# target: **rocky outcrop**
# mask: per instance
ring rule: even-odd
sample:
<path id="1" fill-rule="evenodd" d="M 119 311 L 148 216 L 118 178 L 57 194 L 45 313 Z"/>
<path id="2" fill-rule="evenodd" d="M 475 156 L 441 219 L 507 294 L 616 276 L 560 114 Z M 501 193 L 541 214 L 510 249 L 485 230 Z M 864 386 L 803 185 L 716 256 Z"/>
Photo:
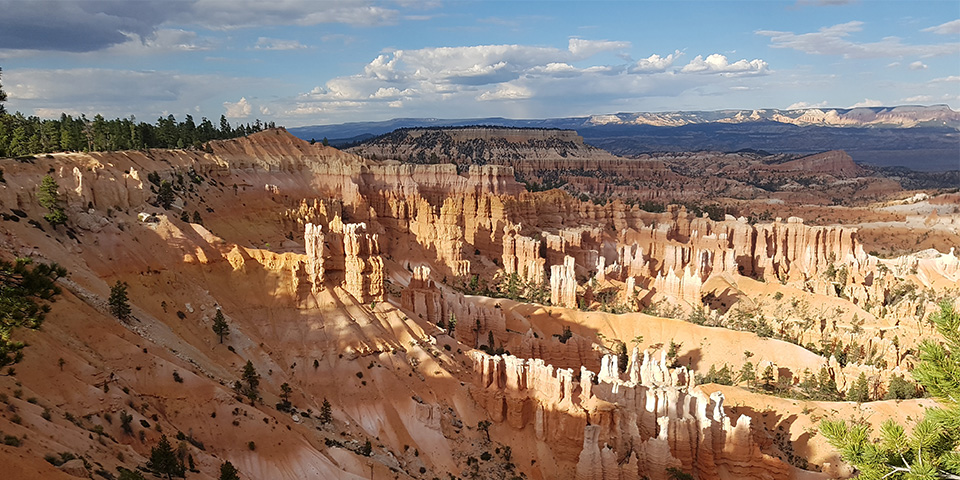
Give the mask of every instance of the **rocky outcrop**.
<path id="1" fill-rule="evenodd" d="M 431 269 L 426 265 L 419 265 L 413 268 L 413 275 L 408 285 L 401 293 L 401 306 L 421 318 L 435 325 L 448 321 L 444 316 L 442 296 L 440 291 L 430 277 Z"/>
<path id="2" fill-rule="evenodd" d="M 532 238 L 519 235 L 519 226 L 511 226 L 506 229 L 503 238 L 503 251 L 502 258 L 505 275 L 516 274 L 525 281 L 538 285 L 544 283 L 546 260 L 540 255 L 542 242 Z"/>
<path id="3" fill-rule="evenodd" d="M 562 265 L 555 265 L 551 266 L 550 288 L 551 288 L 551 304 L 568 308 L 577 308 L 577 303 L 576 294 L 577 284 L 575 274 L 575 265 L 573 257 L 566 256 Z"/>
<path id="4" fill-rule="evenodd" d="M 317 292 L 323 289 L 325 282 L 329 279 L 337 283 L 361 303 L 382 300 L 384 292 L 384 270 L 383 261 L 380 257 L 378 235 L 365 233 L 366 225 L 362 223 L 343 224 L 338 215 L 328 225 L 328 234 L 324 234 L 321 226 L 308 222 L 304 228 L 304 237 L 306 257 L 304 268 L 308 281 L 312 286 L 312 291 Z M 329 249 L 332 244 L 338 247 Z"/>
<path id="5" fill-rule="evenodd" d="M 374 234 L 361 233 L 366 227 L 364 223 L 343 225 L 344 265 L 345 275 L 344 288 L 359 301 L 363 303 L 382 300 L 383 296 L 383 283 L 384 277 L 383 262 L 379 255 L 378 235 Z"/>
<path id="6" fill-rule="evenodd" d="M 745 479 L 793 479 L 792 467 L 763 452 L 752 436 L 749 417 L 743 415 L 734 421 L 724 412 L 722 392 L 707 396 L 692 386 L 691 374 L 683 368 L 669 369 L 663 356 L 659 362 L 646 353 L 639 365 L 636 350 L 627 372 L 631 380 L 619 379 L 613 357 L 604 359 L 602 373 L 598 376 L 587 370 L 556 369 L 539 359 L 525 360 L 510 356 L 490 356 L 480 352 L 472 352 L 477 379 L 470 393 L 495 421 L 506 423 L 516 429 L 533 428 L 536 436 L 550 446 L 560 458 L 574 451 L 578 460 L 570 479 L 636 478 L 667 479 L 666 468 L 677 467 L 700 478 Z"/>
<path id="7" fill-rule="evenodd" d="M 306 265 L 308 280 L 314 287 L 314 291 L 319 291 L 322 287 L 324 280 L 324 251 L 325 253 L 324 236 L 321 226 L 308 223 L 305 226 L 304 234 L 305 252 L 307 258 Z"/>

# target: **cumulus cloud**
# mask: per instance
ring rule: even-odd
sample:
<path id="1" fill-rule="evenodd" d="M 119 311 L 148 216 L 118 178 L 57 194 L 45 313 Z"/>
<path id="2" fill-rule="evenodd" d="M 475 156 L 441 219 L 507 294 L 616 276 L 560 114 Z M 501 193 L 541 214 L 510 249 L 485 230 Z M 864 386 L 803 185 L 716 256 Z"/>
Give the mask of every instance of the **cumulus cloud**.
<path id="1" fill-rule="evenodd" d="M 923 70 L 928 68 L 928 66 L 920 61 L 915 61 L 910 64 L 909 67 L 912 70 Z"/>
<path id="2" fill-rule="evenodd" d="M 788 48 L 810 54 L 823 55 L 837 55 L 847 58 L 874 58 L 916 56 L 926 57 L 931 56 L 956 55 L 960 50 L 960 46 L 957 42 L 931 45 L 914 45 L 904 44 L 898 37 L 887 37 L 877 42 L 858 43 L 848 39 L 852 34 L 862 31 L 864 23 L 860 21 L 852 21 L 822 28 L 815 32 L 798 34 L 793 32 L 762 30 L 754 32 L 759 35 L 770 37 L 771 48 Z"/>
<path id="3" fill-rule="evenodd" d="M 307 46 L 302 44 L 297 40 L 286 40 L 263 37 L 259 37 L 253 48 L 253 49 L 258 50 L 280 51 L 304 49 L 308 48 Z"/>
<path id="4" fill-rule="evenodd" d="M 456 116 L 469 107 L 475 114 L 528 115 L 540 105 L 539 111 L 558 111 L 563 108 L 583 110 L 600 108 L 597 101 L 620 106 L 644 97 L 666 98 L 706 86 L 712 89 L 730 91 L 730 87 L 749 88 L 750 77 L 767 73 L 770 68 L 764 60 L 730 60 L 719 54 L 698 57 L 684 69 L 676 68 L 679 50 L 667 55 L 651 54 L 632 64 L 608 63 L 595 61 L 605 52 L 619 51 L 630 46 L 628 42 L 571 38 L 563 48 L 525 45 L 479 45 L 383 51 L 354 74 L 333 78 L 300 95 L 280 110 L 282 115 L 294 118 L 309 116 L 318 121 L 362 114 L 367 117 L 395 115 L 389 110 L 401 103 L 408 114 L 440 115 L 445 110 Z M 730 77 L 730 85 L 721 79 Z"/>
<path id="5" fill-rule="evenodd" d="M 228 102 L 224 102 L 223 105 L 225 109 L 225 116 L 228 118 L 246 118 L 250 116 L 253 107 L 248 102 L 245 97 L 241 97 L 239 101 L 234 103 Z"/>
<path id="6" fill-rule="evenodd" d="M 632 71 L 637 72 L 663 72 L 672 66 L 674 62 L 682 53 L 676 50 L 675 52 L 664 57 L 657 54 L 654 54 L 638 61 L 632 66 Z"/>
<path id="7" fill-rule="evenodd" d="M 727 57 L 721 54 L 712 54 L 704 58 L 699 54 L 679 71 L 683 73 L 721 73 L 744 74 L 762 74 L 768 71 L 768 63 L 759 59 L 749 61 L 742 59 L 733 63 L 729 63 Z"/>
<path id="8" fill-rule="evenodd" d="M 797 102 L 792 104 L 787 107 L 787 110 L 807 109 L 814 108 L 819 108 L 826 107 L 829 102 L 825 101 L 815 103 L 811 103 L 800 101 L 802 102 Z"/>
<path id="9" fill-rule="evenodd" d="M 856 103 L 847 108 L 873 107 L 878 107 L 883 106 L 883 102 L 876 100 L 866 98 L 862 101 Z"/>
<path id="10" fill-rule="evenodd" d="M 960 34 L 960 19 L 950 21 L 939 25 L 926 28 L 921 31 L 927 32 L 931 32 L 936 34 L 945 35 L 955 35 Z"/>

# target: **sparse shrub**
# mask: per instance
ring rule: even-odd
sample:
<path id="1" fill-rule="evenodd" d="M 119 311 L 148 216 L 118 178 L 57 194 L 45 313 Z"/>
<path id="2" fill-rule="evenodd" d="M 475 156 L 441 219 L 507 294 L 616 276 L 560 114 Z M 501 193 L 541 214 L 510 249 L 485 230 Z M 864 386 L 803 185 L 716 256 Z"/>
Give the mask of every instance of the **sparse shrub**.
<path id="1" fill-rule="evenodd" d="M 183 379 L 177 371 L 174 371 L 173 374 L 173 378 L 175 382 L 179 383 L 183 383 L 184 381 Z"/>
<path id="2" fill-rule="evenodd" d="M 256 449 L 256 445 L 254 441 L 249 441 L 248 444 L 248 449 L 252 451 L 255 451 Z"/>

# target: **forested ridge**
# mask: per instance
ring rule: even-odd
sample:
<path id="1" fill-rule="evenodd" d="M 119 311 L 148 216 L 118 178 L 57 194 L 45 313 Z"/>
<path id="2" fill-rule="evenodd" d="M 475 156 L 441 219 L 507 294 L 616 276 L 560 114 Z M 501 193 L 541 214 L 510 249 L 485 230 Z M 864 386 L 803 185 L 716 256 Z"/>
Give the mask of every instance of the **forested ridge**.
<path id="1" fill-rule="evenodd" d="M 264 123 L 257 119 L 254 123 L 238 124 L 232 127 L 225 116 L 221 115 L 218 126 L 204 116 L 198 123 L 189 113 L 179 122 L 173 114 L 159 117 L 155 124 L 139 121 L 133 116 L 108 120 L 98 113 L 90 120 L 84 113 L 77 117 L 62 113 L 59 119 L 42 119 L 36 116 L 25 116 L 19 112 L 10 114 L 5 111 L 2 102 L 7 99 L 0 83 L 0 157 L 19 157 L 38 154 L 68 151 L 109 151 L 154 148 L 203 148 L 203 144 L 211 140 L 233 138 L 248 135 L 276 125 L 272 122 Z"/>

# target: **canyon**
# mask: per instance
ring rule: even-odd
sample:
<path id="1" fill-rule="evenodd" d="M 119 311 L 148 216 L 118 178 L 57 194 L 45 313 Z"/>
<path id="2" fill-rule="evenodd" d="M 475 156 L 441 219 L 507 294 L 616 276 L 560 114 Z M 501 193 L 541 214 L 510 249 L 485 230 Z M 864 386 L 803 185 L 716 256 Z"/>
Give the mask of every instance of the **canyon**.
<path id="1" fill-rule="evenodd" d="M 944 188 L 915 189 L 862 167 L 841 151 L 792 156 L 709 152 L 620 157 L 588 145 L 571 130 L 464 128 L 401 130 L 346 151 L 297 139 L 281 128 L 206 144 L 204 149 L 51 154 L 3 162 L 1 241 L 5 258 L 58 263 L 70 271 L 42 329 L 16 332 L 29 345 L 15 372 L 0 378 L 0 433 L 18 438 L 18 446 L 0 445 L 0 462 L 17 479 L 106 476 L 145 464 L 161 435 L 176 438 L 192 465 L 188 478 L 215 478 L 221 462 L 230 460 L 246 478 L 394 478 L 667 479 L 679 472 L 699 478 L 794 479 L 847 478 L 854 473 L 816 432 L 818 419 L 859 417 L 870 423 L 916 418 L 936 402 L 929 398 L 878 400 L 917 363 L 916 344 L 934 333 L 925 321 L 943 299 L 960 306 L 960 196 Z M 44 222 L 36 188 L 47 175 L 56 181 L 69 222 L 57 227 Z M 260 375 L 260 401 L 245 399 L 234 385 L 248 360 Z M 128 284 L 131 316 L 117 320 L 108 307 L 111 285 Z M 799 394 L 810 376 L 834 382 L 837 398 L 813 398 Z M 870 378 L 875 402 L 840 401 L 862 375 Z M 758 372 L 751 380 L 714 383 L 710 370 L 746 371 Z M 217 311 L 225 316 L 231 330 L 221 343 L 211 329 Z M 167 210 L 156 197 L 163 181 L 173 185 L 175 199 Z M 56 465 L 43 457 L 64 452 L 80 459 Z M 321 421 L 324 401 L 332 406 L 331 419 Z"/>

